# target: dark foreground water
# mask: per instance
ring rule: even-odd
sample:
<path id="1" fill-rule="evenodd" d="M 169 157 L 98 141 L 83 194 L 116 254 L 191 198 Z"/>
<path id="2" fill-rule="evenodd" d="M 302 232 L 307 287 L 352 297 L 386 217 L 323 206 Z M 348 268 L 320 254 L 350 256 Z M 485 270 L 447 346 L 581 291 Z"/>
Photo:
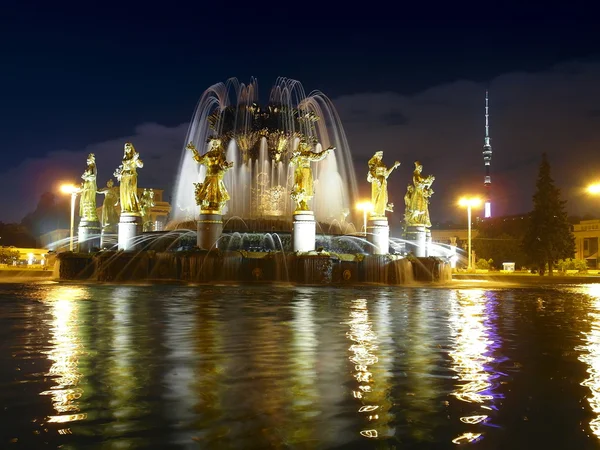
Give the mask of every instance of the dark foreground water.
<path id="1" fill-rule="evenodd" d="M 150 448 L 258 449 L 329 448 L 452 448 L 458 446 L 492 449 L 567 449 L 600 448 L 600 285 L 587 285 L 496 289 L 412 288 L 394 287 L 347 289 L 298 287 L 117 286 L 34 283 L 0 285 L 0 448 L 94 448 L 119 449 Z"/>

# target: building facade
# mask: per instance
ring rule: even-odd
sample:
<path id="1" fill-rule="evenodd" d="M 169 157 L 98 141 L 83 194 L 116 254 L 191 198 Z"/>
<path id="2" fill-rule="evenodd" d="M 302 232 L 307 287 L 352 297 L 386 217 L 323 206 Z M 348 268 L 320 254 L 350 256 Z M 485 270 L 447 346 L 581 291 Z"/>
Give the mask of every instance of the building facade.
<path id="1" fill-rule="evenodd" d="M 575 255 L 575 259 L 585 259 L 589 269 L 599 269 L 599 255 L 598 255 L 600 235 L 600 220 L 595 219 L 593 220 L 584 220 L 573 226 L 573 233 L 575 237 L 576 250 Z"/>

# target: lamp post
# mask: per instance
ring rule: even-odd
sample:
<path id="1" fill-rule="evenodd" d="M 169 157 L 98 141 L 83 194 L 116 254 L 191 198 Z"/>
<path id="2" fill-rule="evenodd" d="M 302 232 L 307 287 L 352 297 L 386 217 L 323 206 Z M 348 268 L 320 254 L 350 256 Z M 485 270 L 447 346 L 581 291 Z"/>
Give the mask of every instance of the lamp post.
<path id="1" fill-rule="evenodd" d="M 479 206 L 481 203 L 481 199 L 477 198 L 470 198 L 464 197 L 459 200 L 459 205 L 463 207 L 467 206 L 468 228 L 468 271 L 472 270 L 472 251 L 471 247 L 472 243 L 471 232 L 471 211 L 472 207 Z"/>
<path id="2" fill-rule="evenodd" d="M 75 203 L 76 197 L 79 190 L 78 187 L 72 184 L 65 184 L 60 187 L 61 192 L 67 194 L 71 194 L 71 204 L 70 227 L 70 237 L 69 250 L 73 252 L 74 244 L 74 223 Z"/>
<path id="3" fill-rule="evenodd" d="M 367 213 L 373 210 L 373 206 L 372 203 L 367 201 L 368 202 L 361 202 L 356 205 L 357 209 L 362 210 L 363 212 L 363 219 L 364 235 L 367 236 Z"/>

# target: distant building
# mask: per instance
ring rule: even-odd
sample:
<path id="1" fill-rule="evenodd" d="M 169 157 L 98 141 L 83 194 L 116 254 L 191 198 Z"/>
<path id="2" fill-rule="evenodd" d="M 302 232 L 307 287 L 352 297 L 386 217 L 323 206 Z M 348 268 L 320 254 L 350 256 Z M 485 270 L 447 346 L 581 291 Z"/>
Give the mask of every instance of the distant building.
<path id="1" fill-rule="evenodd" d="M 600 269 L 599 260 L 600 220 L 595 219 L 593 220 L 583 220 L 579 223 L 573 225 L 573 233 L 575 237 L 575 241 L 576 249 L 575 258 L 580 259 L 585 259 L 589 269 Z"/>

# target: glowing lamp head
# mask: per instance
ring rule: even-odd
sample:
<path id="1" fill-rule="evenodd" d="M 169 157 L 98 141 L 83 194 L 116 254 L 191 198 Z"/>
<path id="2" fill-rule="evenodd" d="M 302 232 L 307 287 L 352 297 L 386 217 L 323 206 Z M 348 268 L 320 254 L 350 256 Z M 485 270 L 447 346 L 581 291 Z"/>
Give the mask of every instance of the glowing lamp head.
<path id="1" fill-rule="evenodd" d="M 589 185 L 587 189 L 588 193 L 593 194 L 595 195 L 600 194 L 600 183 Z"/>
<path id="2" fill-rule="evenodd" d="M 480 198 L 475 198 L 477 197 L 471 198 L 464 197 L 459 200 L 458 204 L 463 207 L 473 207 L 480 206 L 482 202 Z"/>
<path id="3" fill-rule="evenodd" d="M 363 202 L 357 203 L 356 208 L 362 211 L 369 212 L 373 210 L 373 206 L 372 203 L 367 201 L 368 202 Z"/>
<path id="4" fill-rule="evenodd" d="M 64 184 L 60 186 L 60 191 L 65 194 L 72 194 L 76 193 L 78 188 L 75 185 L 71 184 Z"/>

